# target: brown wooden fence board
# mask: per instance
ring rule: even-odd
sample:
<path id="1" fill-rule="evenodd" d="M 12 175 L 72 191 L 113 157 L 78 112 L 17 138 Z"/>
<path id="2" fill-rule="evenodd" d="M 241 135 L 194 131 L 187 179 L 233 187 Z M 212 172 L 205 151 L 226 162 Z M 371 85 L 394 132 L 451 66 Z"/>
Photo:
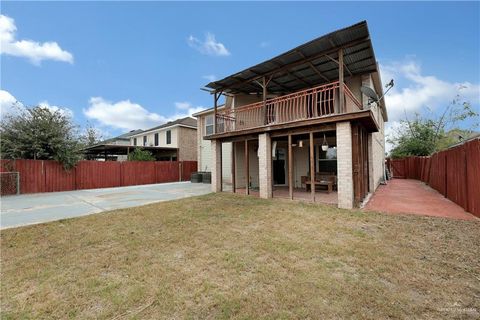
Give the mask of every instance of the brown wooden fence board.
<path id="1" fill-rule="evenodd" d="M 392 177 L 397 178 L 404 178 L 406 177 L 405 172 L 405 160 L 403 159 L 392 159 L 391 161 Z"/>
<path id="2" fill-rule="evenodd" d="M 466 183 L 467 201 L 467 205 L 466 209 L 478 217 L 480 217 L 480 140 L 475 140 L 477 141 L 472 141 L 465 144 L 466 154 L 466 158 L 468 161 L 466 164 L 466 173 L 467 179 Z"/>
<path id="3" fill-rule="evenodd" d="M 155 177 L 156 177 L 155 181 L 158 182 L 172 182 L 179 181 L 179 167 L 180 165 L 178 161 L 166 161 L 164 162 L 155 162 Z"/>
<path id="4" fill-rule="evenodd" d="M 466 208 L 467 203 L 466 198 L 466 168 L 465 166 L 466 162 L 464 145 L 451 149 L 446 155 L 446 197 L 463 207 Z"/>
<path id="5" fill-rule="evenodd" d="M 122 181 L 121 179 L 122 186 L 138 185 L 147 184 L 152 184 L 156 183 L 155 164 L 151 161 L 130 161 L 122 163 Z"/>
<path id="6" fill-rule="evenodd" d="M 45 171 L 44 164 L 42 160 L 15 160 L 14 163 L 15 171 L 20 172 L 20 193 L 37 193 L 46 191 L 45 184 Z"/>
<path id="7" fill-rule="evenodd" d="M 125 186 L 180 181 L 180 176 L 183 181 L 188 181 L 192 172 L 197 170 L 197 161 L 171 161 L 145 162 L 81 161 L 70 171 L 65 171 L 62 165 L 56 161 L 44 160 L 20 160 L 0 160 L 0 172 L 18 171 L 20 174 L 20 193 L 32 193 L 75 190 Z"/>
<path id="8" fill-rule="evenodd" d="M 197 161 L 183 161 L 182 166 L 182 181 L 188 181 L 192 172 L 196 172 L 197 170 Z"/>
<path id="9" fill-rule="evenodd" d="M 121 185 L 121 162 L 111 161 L 104 162 L 99 165 L 97 161 L 80 161 L 75 168 L 76 174 L 76 189 L 92 189 L 99 188 L 116 187 Z"/>
<path id="10" fill-rule="evenodd" d="M 75 190 L 75 170 L 73 169 L 66 171 L 63 167 L 56 162 L 44 161 L 43 164 L 45 172 L 45 185 L 44 190 L 45 192 L 68 191 Z"/>

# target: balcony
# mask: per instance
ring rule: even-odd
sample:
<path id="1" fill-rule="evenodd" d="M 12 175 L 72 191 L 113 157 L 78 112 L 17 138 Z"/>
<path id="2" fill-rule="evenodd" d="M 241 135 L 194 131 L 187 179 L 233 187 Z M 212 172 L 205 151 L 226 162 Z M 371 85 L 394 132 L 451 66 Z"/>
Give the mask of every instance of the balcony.
<path id="1" fill-rule="evenodd" d="M 334 115 L 349 113 L 363 110 L 362 105 L 356 98 L 348 87 L 344 84 L 345 98 L 343 109 L 340 105 L 339 100 L 339 81 L 315 87 L 278 97 L 255 103 L 250 104 L 235 108 L 229 108 L 217 113 L 216 118 L 216 134 L 232 133 L 245 130 L 298 122 L 304 120 L 316 119 Z"/>

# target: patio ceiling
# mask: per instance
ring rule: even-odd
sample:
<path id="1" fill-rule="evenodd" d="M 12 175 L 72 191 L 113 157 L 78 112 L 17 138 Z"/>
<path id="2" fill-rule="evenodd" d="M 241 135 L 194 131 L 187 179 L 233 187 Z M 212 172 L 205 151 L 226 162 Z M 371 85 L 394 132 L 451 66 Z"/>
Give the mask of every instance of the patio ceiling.
<path id="1" fill-rule="evenodd" d="M 143 146 L 120 145 L 110 144 L 99 144 L 83 149 L 84 154 L 93 155 L 103 154 L 114 155 L 126 155 L 132 151 L 136 148 L 140 148 L 140 149 L 149 151 L 155 154 L 162 152 L 175 151 L 179 150 L 177 148 L 165 147 Z"/>

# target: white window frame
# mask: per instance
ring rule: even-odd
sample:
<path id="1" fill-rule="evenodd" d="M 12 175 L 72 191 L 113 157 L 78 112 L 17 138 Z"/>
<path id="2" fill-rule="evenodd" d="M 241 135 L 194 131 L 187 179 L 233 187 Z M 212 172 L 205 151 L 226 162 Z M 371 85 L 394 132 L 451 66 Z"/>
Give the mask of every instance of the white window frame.
<path id="1" fill-rule="evenodd" d="M 214 133 L 213 131 L 214 129 L 214 120 L 213 122 L 214 115 L 212 114 L 205 116 L 205 135 L 210 135 Z M 211 127 L 211 133 L 208 133 L 208 127 Z M 211 123 L 209 125 L 209 118 Z"/>
<path id="2" fill-rule="evenodd" d="M 172 143 L 172 131 L 170 130 L 166 130 L 165 135 L 165 139 L 166 145 L 171 145 Z M 170 137 L 170 142 L 169 140 Z"/>

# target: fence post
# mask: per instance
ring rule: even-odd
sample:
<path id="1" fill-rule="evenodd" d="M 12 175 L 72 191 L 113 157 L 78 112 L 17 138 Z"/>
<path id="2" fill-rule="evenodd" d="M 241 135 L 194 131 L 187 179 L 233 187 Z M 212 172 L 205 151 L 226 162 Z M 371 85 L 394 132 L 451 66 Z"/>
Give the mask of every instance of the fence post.
<path id="1" fill-rule="evenodd" d="M 179 161 L 179 180 L 181 183 L 182 179 L 183 169 L 182 167 L 183 167 L 182 163 L 183 165 L 182 161 Z"/>
<path id="2" fill-rule="evenodd" d="M 464 182 L 465 186 L 466 200 L 464 208 L 466 211 L 471 212 L 469 206 L 469 195 L 468 176 L 467 172 L 468 168 L 468 164 L 467 149 L 467 145 L 470 143 L 466 142 L 462 147 L 463 153 L 462 153 L 464 161 L 463 160 L 465 167 L 465 177 Z"/>
<path id="3" fill-rule="evenodd" d="M 444 195 L 447 199 L 448 197 L 448 191 L 447 193 L 448 184 L 447 167 L 448 169 L 447 160 L 448 162 L 447 154 L 446 152 L 444 153 L 445 157 L 445 162 L 444 160 L 445 165 L 444 169 L 445 175 L 445 187 L 444 191 L 445 193 Z"/>
<path id="4" fill-rule="evenodd" d="M 17 195 L 21 194 L 20 193 L 20 174 L 17 170 L 16 180 L 17 190 Z"/>
<path id="5" fill-rule="evenodd" d="M 124 163 L 123 160 L 120 164 L 120 169 L 119 171 L 120 177 L 119 181 L 120 179 L 120 186 L 123 186 L 123 167 Z"/>

